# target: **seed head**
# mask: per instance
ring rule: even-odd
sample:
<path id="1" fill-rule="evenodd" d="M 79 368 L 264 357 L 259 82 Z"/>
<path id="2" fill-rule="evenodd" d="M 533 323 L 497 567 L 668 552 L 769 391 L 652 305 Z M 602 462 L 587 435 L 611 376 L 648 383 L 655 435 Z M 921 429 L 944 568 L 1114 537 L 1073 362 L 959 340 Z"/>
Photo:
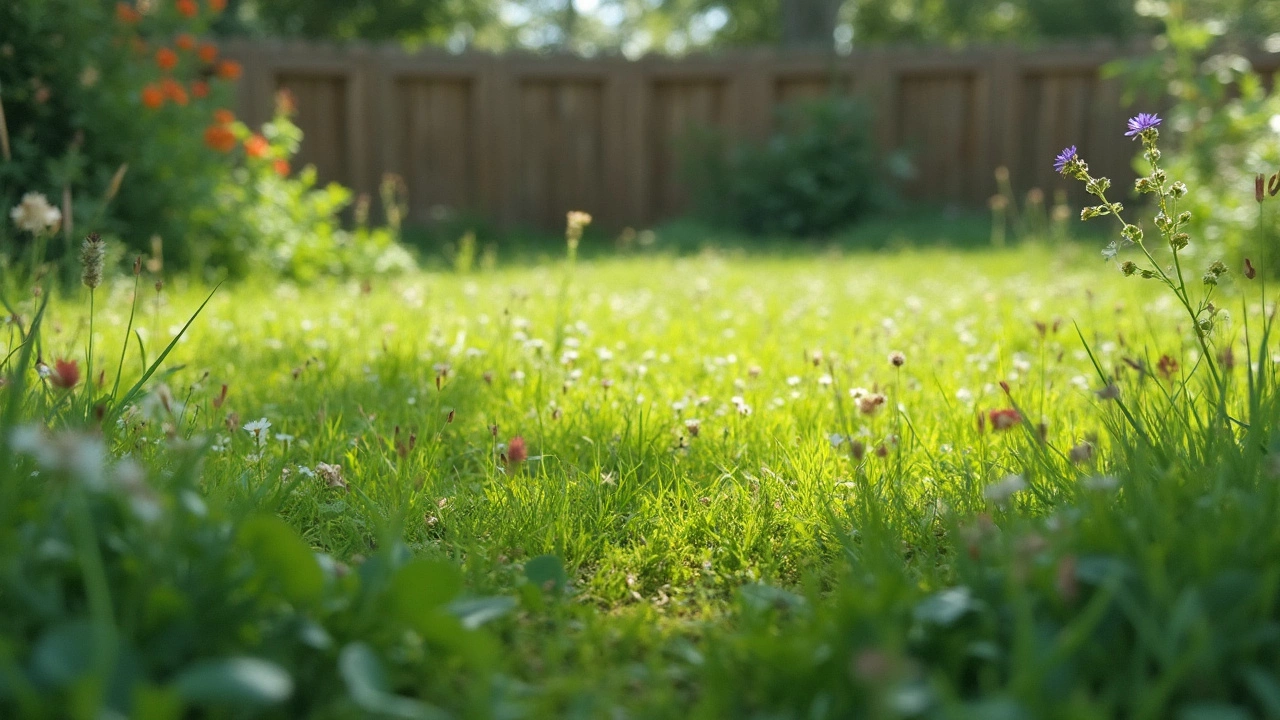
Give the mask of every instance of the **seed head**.
<path id="1" fill-rule="evenodd" d="M 90 233 L 85 239 L 81 247 L 82 279 L 83 284 L 93 290 L 100 285 L 102 280 L 105 261 L 105 241 L 96 233 Z"/>

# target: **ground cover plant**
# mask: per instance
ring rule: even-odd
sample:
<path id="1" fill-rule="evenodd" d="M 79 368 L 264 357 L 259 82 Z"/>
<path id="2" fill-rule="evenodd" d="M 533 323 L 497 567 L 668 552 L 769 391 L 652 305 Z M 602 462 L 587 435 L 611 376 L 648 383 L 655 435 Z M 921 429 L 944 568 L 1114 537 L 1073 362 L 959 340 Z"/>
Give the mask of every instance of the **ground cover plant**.
<path id="1" fill-rule="evenodd" d="M 1114 246 L 1034 245 L 996 251 L 905 250 L 887 254 L 797 253 L 787 257 L 645 255 L 579 260 L 585 214 L 570 214 L 566 258 L 551 265 L 428 273 L 320 284 L 166 285 L 103 271 L 103 240 L 84 240 L 82 287 L 63 292 L 38 273 L 5 275 L 4 385 L 0 394 L 0 714 L 28 717 L 674 717 L 1266 718 L 1280 716 L 1280 538 L 1272 306 L 1265 286 L 1269 256 L 1221 259 L 1196 252 L 1195 221 L 1177 207 L 1189 190 L 1161 168 L 1157 117 L 1142 115 L 1129 128 L 1148 166 L 1135 187 L 1151 199 L 1148 230 L 1071 147 L 1056 164 L 1099 199 L 1082 214 L 1096 223 L 1124 217 Z M 48 232 L 51 215 L 36 202 L 13 216 L 30 233 Z M 1248 192 L 1259 212 L 1276 212 L 1267 176 Z"/>

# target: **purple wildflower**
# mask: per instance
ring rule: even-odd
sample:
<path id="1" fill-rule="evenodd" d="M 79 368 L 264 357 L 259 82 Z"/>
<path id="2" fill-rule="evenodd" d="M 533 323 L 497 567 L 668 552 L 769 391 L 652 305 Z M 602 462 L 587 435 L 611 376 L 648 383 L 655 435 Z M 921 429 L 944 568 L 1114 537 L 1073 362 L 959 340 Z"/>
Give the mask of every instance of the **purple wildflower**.
<path id="1" fill-rule="evenodd" d="M 1054 167 L 1055 171 L 1061 174 L 1069 163 L 1076 159 L 1077 155 L 1077 149 L 1074 145 L 1066 148 L 1060 153 L 1059 153 L 1055 159 Z"/>
<path id="2" fill-rule="evenodd" d="M 1154 128 L 1161 124 L 1161 119 L 1157 114 L 1141 113 L 1136 116 L 1129 119 L 1127 124 L 1128 130 L 1124 135 L 1130 137 L 1136 137 L 1146 130 Z"/>

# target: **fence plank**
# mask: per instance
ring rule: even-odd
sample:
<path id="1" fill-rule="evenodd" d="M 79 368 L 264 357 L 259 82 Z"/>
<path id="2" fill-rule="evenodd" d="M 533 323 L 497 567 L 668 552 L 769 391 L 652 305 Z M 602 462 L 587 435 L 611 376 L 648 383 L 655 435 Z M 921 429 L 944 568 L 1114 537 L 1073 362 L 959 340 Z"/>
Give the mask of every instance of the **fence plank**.
<path id="1" fill-rule="evenodd" d="M 636 61 L 474 53 L 451 55 L 435 49 L 410 54 L 395 48 L 357 45 L 349 48 L 265 41 L 229 42 L 225 54 L 242 61 L 246 72 L 236 98 L 241 116 L 253 124 L 268 119 L 276 89 L 290 88 L 298 103 L 297 121 L 306 134 L 300 160 L 315 164 L 322 179 L 339 181 L 365 193 L 375 191 L 383 173 L 401 174 L 408 188 L 411 218 L 425 223 L 447 211 L 480 213 L 504 224 L 560 229 L 567 209 L 591 211 L 606 228 L 643 227 L 686 211 L 690 195 L 681 178 L 691 129 L 716 127 L 732 136 L 761 139 L 771 130 L 777 104 L 832 92 L 863 97 L 874 111 L 873 138 L 882 151 L 908 150 L 919 172 L 905 190 L 910 197 L 925 201 L 979 205 L 994 191 L 993 169 L 1004 164 L 1020 193 L 1037 186 L 1050 194 L 1065 186 L 1050 168 L 1053 155 L 1066 144 L 1078 144 L 1098 170 L 1122 175 L 1134 150 L 1119 133 L 1129 109 L 1122 106 L 1120 83 L 1100 76 L 1102 63 L 1142 52 L 1141 46 L 1058 47 L 1032 51 L 1006 47 L 952 51 L 914 48 L 861 50 L 846 56 L 758 51 L 677 59 L 650 57 Z M 1280 66 L 1280 53 L 1254 58 L 1256 68 L 1269 72 Z"/>

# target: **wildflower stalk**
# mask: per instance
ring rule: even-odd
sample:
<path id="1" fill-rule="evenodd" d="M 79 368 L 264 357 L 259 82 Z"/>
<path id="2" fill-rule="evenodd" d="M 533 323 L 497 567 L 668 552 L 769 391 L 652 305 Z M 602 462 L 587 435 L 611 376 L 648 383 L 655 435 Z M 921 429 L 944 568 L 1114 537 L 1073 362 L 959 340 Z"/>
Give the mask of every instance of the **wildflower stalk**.
<path id="1" fill-rule="evenodd" d="M 1114 241 L 1104 253 L 1108 258 L 1114 257 L 1122 243 L 1137 245 L 1150 264 L 1150 268 L 1140 268 L 1131 261 L 1122 262 L 1121 269 L 1127 277 L 1136 273 L 1147 279 L 1157 279 L 1172 291 L 1190 318 L 1202 355 L 1216 386 L 1221 387 L 1222 379 L 1208 344 L 1208 334 L 1212 329 L 1212 318 L 1201 320 L 1204 313 L 1212 308 L 1209 300 L 1220 276 L 1226 269 L 1220 262 L 1213 263 L 1203 278 L 1208 290 L 1198 304 L 1194 307 L 1187 289 L 1179 251 L 1187 245 L 1189 237 L 1181 228 L 1192 218 L 1189 212 L 1177 213 L 1177 200 L 1188 191 L 1182 182 L 1169 183 L 1166 174 L 1159 164 L 1161 153 L 1157 146 L 1159 117 L 1143 113 L 1130 120 L 1128 136 L 1140 138 L 1152 173 L 1137 180 L 1135 186 L 1139 193 L 1154 194 L 1159 198 L 1155 224 L 1169 247 L 1173 258 L 1172 275 L 1155 259 L 1145 242 L 1142 229 L 1124 220 L 1122 203 L 1108 201 L 1106 194 L 1111 182 L 1105 177 L 1093 177 L 1073 146 L 1066 149 L 1058 156 L 1055 168 L 1062 175 L 1076 178 L 1084 183 L 1087 192 L 1102 201 L 1100 205 L 1084 208 L 1081 214 L 1082 221 L 1105 215 L 1113 215 L 1122 224 L 1121 241 Z"/>

